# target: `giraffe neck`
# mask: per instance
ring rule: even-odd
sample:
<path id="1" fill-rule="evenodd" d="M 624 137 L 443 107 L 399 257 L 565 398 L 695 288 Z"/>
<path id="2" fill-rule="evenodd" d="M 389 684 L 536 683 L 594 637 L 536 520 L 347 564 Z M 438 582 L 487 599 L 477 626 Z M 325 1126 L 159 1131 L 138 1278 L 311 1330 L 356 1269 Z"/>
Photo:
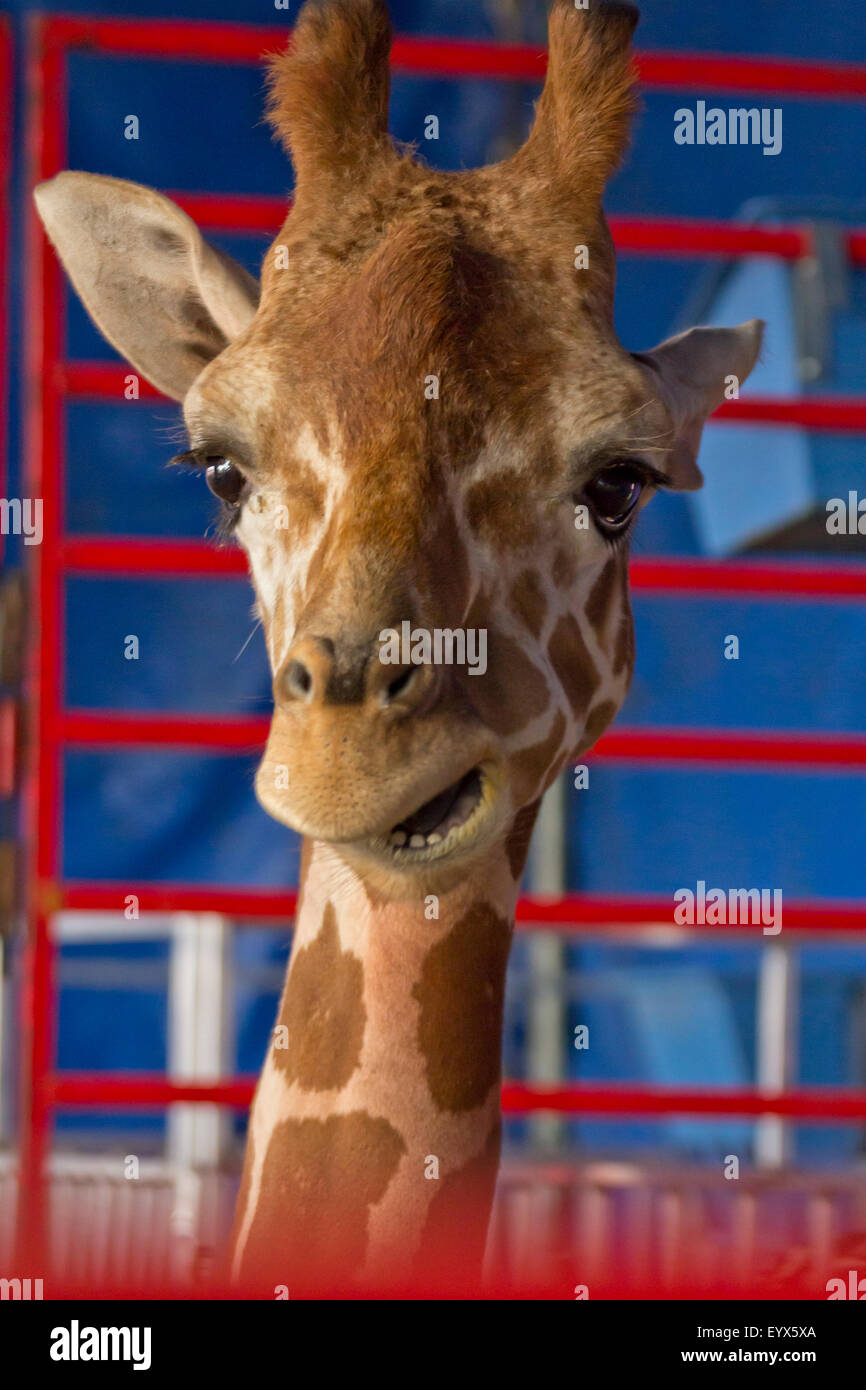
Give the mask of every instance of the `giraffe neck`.
<path id="1" fill-rule="evenodd" d="M 373 1283 L 434 1276 L 446 1261 L 471 1277 L 480 1274 L 499 1157 L 502 1022 L 506 971 L 518 885 L 535 809 L 530 817 L 520 815 L 510 837 L 449 892 L 405 901 L 382 900 L 325 844 L 305 845 L 293 950 L 277 1021 L 254 1102 L 234 1238 L 234 1274 L 290 1286 L 299 1279 L 344 1284 L 359 1276 Z"/>

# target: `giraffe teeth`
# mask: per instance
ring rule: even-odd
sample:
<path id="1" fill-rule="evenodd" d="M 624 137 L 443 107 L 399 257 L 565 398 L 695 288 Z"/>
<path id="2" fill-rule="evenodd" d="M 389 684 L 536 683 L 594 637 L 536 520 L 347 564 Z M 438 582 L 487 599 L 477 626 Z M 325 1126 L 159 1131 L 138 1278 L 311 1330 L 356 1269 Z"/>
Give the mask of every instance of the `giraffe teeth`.
<path id="1" fill-rule="evenodd" d="M 389 844 L 396 848 L 402 848 L 406 843 L 408 838 L 406 832 L 398 830 L 391 833 L 389 840 Z"/>
<path id="2" fill-rule="evenodd" d="M 428 845 L 434 845 L 442 842 L 443 836 L 435 832 L 428 835 L 426 841 Z"/>
<path id="3" fill-rule="evenodd" d="M 409 842 L 410 848 L 417 849 L 425 848 L 427 844 L 427 839 L 424 835 L 418 834 L 413 834 Z"/>

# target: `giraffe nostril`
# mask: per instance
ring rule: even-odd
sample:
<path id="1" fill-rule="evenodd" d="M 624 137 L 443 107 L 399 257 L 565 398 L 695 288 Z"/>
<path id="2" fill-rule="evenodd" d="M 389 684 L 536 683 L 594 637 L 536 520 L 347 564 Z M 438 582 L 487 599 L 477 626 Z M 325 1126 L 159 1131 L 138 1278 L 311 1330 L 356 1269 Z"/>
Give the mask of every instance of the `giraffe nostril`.
<path id="1" fill-rule="evenodd" d="M 293 660 L 287 668 L 284 680 L 285 689 L 288 694 L 297 698 L 306 699 L 311 693 L 313 686 L 313 678 L 309 669 L 301 661 Z"/>

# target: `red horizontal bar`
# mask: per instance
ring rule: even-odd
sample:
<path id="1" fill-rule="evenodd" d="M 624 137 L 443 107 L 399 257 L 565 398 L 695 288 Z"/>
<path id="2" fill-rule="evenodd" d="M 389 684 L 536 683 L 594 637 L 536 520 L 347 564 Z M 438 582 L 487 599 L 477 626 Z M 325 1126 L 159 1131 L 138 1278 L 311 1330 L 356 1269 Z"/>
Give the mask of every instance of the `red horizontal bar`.
<path id="1" fill-rule="evenodd" d="M 232 1081 L 211 1083 L 170 1081 L 161 1076 L 80 1074 L 59 1073 L 48 1078 L 46 1086 L 51 1104 L 59 1106 L 101 1106 L 138 1108 L 161 1107 L 176 1103 L 210 1103 L 245 1110 L 251 1103 L 256 1083 L 255 1079 L 238 1078 Z"/>
<path id="2" fill-rule="evenodd" d="M 159 913 L 190 912 L 217 912 L 227 916 L 283 924 L 293 920 L 297 906 L 297 894 L 294 888 L 261 889 L 208 885 L 142 884 L 107 883 L 72 883 L 64 884 L 57 890 L 48 889 L 45 897 L 54 898 L 56 906 L 71 911 L 98 912 L 122 912 L 128 896 L 136 897 L 140 912 Z"/>
<path id="3" fill-rule="evenodd" d="M 842 1090 L 826 1088 L 794 1091 L 781 1095 L 750 1089 L 723 1090 L 644 1087 L 618 1084 L 553 1086 L 505 1083 L 502 1093 L 503 1110 L 507 1113 L 554 1112 L 576 1114 L 730 1115 L 755 1116 L 774 1114 L 808 1120 L 856 1121 L 866 1118 L 866 1091 Z"/>
<path id="4" fill-rule="evenodd" d="M 862 99 L 866 94 L 866 69 L 861 65 L 804 61 L 795 59 L 683 52 L 642 52 L 637 57 L 640 80 L 647 88 L 720 92 L 779 92 L 794 96 Z M 256 63 L 266 51 L 283 48 L 291 28 L 151 20 L 82 19 L 66 16 L 47 20 L 43 31 L 48 45 L 86 47 L 107 53 L 233 63 Z M 391 62 L 396 71 L 442 77 L 471 77 L 540 82 L 546 73 L 547 54 L 541 47 L 475 40 L 400 36 L 395 40 Z"/>
<path id="5" fill-rule="evenodd" d="M 191 541 L 127 538 L 71 537 L 64 542 L 62 560 L 66 571 L 82 574 L 138 576 L 187 576 L 212 575 L 248 577 L 249 569 L 245 552 L 237 546 L 219 546 L 203 541 Z"/>
<path id="6" fill-rule="evenodd" d="M 866 1118 L 866 1091 L 823 1088 L 793 1091 L 781 1095 L 750 1089 L 665 1088 L 617 1084 L 552 1086 L 505 1082 L 502 1089 L 502 1109 L 509 1114 L 552 1112 L 575 1114 L 732 1115 L 756 1116 L 774 1114 L 809 1120 L 853 1121 Z M 245 1110 L 251 1103 L 256 1083 L 254 1078 L 240 1078 L 218 1083 L 172 1081 L 161 1076 L 80 1074 L 59 1073 L 47 1079 L 50 1102 L 59 1106 L 161 1107 L 177 1103 L 212 1103 Z"/>
<path id="7" fill-rule="evenodd" d="M 714 420 L 729 423 L 752 423 L 799 426 L 816 431 L 866 433 L 866 399 L 841 397 L 820 398 L 746 397 L 726 403 L 713 416 Z M 127 377 L 132 373 L 130 368 L 117 364 L 76 362 L 65 365 L 61 373 L 63 387 L 71 397 L 123 400 Z M 165 398 L 140 377 L 139 398 L 144 401 Z"/>
<path id="8" fill-rule="evenodd" d="M 525 896 L 518 901 L 516 919 L 519 927 L 526 929 L 581 929 L 618 930 L 622 928 L 673 927 L 682 933 L 708 935 L 741 932 L 757 933 L 756 940 L 767 941 L 759 927 L 697 925 L 679 928 L 673 921 L 673 905 L 670 897 L 658 895 L 650 897 L 620 896 L 579 893 L 547 898 Z M 866 901 L 823 900 L 810 902 L 785 900 L 783 904 L 783 931 L 831 933 L 866 932 Z"/>
<path id="9" fill-rule="evenodd" d="M 745 226 L 730 222 L 687 219 L 610 217 L 610 225 L 617 251 L 621 253 L 710 257 L 768 256 L 793 261 L 806 257 L 813 247 L 808 228 L 794 227 Z"/>
<path id="10" fill-rule="evenodd" d="M 641 83 L 648 88 L 719 92 L 737 92 L 774 93 L 811 98 L 822 97 L 839 100 L 866 98 L 866 69 L 863 65 L 808 61 L 789 58 L 677 52 L 638 53 L 638 67 Z"/>
<path id="11" fill-rule="evenodd" d="M 816 767 L 866 768 L 866 736 L 857 735 L 782 733 L 775 731 L 742 732 L 644 728 L 614 730 L 603 737 L 589 756 L 608 760 L 705 762 L 742 765 L 750 763 Z"/>
<path id="12" fill-rule="evenodd" d="M 202 228 L 212 231 L 248 233 L 262 233 L 273 237 L 284 222 L 291 205 L 290 199 L 264 196 L 221 194 L 201 194 L 170 191 L 167 195 Z"/>
<path id="13" fill-rule="evenodd" d="M 269 718 L 227 718 L 220 716 L 188 716 L 124 714 L 70 711 L 60 718 L 58 732 L 63 742 L 81 746 L 112 746 L 184 748 L 229 750 L 259 750 L 265 743 L 270 725 Z"/>
<path id="14" fill-rule="evenodd" d="M 58 885 L 43 885 L 42 894 L 52 911 L 122 912 L 129 895 L 137 898 L 141 912 L 218 912 L 241 919 L 284 923 L 295 916 L 296 890 L 285 888 L 258 889 L 227 885 L 141 884 L 73 881 Z M 669 927 L 685 934 L 757 933 L 757 941 L 766 940 L 759 928 L 698 925 L 680 928 L 673 923 L 674 904 L 670 896 L 643 897 L 599 895 L 582 893 L 550 897 L 524 896 L 518 901 L 516 919 L 520 930 L 612 930 Z M 866 901 L 823 900 L 815 902 L 785 901 L 783 905 L 783 930 L 799 932 L 866 933 Z"/>
<path id="15" fill-rule="evenodd" d="M 794 597 L 811 600 L 866 597 L 866 566 L 854 563 L 833 566 L 821 563 L 790 563 L 782 561 L 712 561 L 701 558 L 671 559 L 640 558 L 631 562 L 631 584 L 634 591 L 672 593 L 682 597 L 737 596 L 777 599 Z M 236 547 L 219 547 L 208 542 L 128 537 L 69 537 L 63 546 L 63 566 L 72 573 L 121 575 L 126 576 L 207 574 L 248 577 L 248 565 L 243 551 Z"/>
<path id="16" fill-rule="evenodd" d="M 795 597 L 810 600 L 866 597 L 866 566 L 856 563 L 831 566 L 821 563 L 790 563 L 783 561 L 717 561 L 689 558 L 663 559 L 633 559 L 630 570 L 631 585 L 634 590 L 644 592 L 674 593 L 680 598 L 738 596 L 760 598 L 770 600 Z"/>
<path id="17" fill-rule="evenodd" d="M 821 397 L 791 399 L 776 397 L 758 397 L 750 396 L 727 402 L 711 417 L 716 421 L 797 426 L 815 431 L 866 433 L 866 399 L 850 397 Z"/>
<path id="18" fill-rule="evenodd" d="M 58 367 L 59 388 L 72 398 L 126 401 L 127 378 L 133 376 L 138 378 L 138 399 L 145 402 L 162 401 L 176 408 L 176 403 L 172 402 L 147 381 L 145 377 L 129 366 L 121 364 L 93 362 L 72 362 Z"/>
<path id="19" fill-rule="evenodd" d="M 819 735 L 765 731 L 646 729 L 620 729 L 604 736 L 591 755 L 607 760 L 705 762 L 731 764 L 768 764 L 815 768 L 829 766 L 853 769 L 866 767 L 866 736 L 830 733 Z M 67 744 L 91 747 L 119 746 L 212 749 L 228 751 L 256 750 L 264 746 L 270 726 L 269 717 L 236 719 L 219 716 L 186 716 L 69 711 L 60 719 L 58 735 Z"/>

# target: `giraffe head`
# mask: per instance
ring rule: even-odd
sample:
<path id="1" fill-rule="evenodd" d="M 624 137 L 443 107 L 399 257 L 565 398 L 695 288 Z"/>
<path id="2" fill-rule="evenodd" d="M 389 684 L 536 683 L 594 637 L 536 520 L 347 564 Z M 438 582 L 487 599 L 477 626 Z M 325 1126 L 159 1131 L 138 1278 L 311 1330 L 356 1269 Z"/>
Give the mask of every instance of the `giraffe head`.
<path id="1" fill-rule="evenodd" d="M 289 51 L 271 62 L 269 115 L 297 170 L 295 204 L 265 260 L 260 285 L 206 242 L 182 211 L 151 189 L 93 175 L 65 173 L 36 190 L 38 210 L 81 297 L 104 335 L 159 388 L 184 404 L 193 464 L 201 466 L 250 562 L 273 671 L 275 713 L 256 791 L 271 815 L 311 837 L 333 843 L 390 894 L 448 880 L 509 836 L 569 759 L 592 745 L 614 717 L 628 689 L 634 660 L 627 569 L 629 529 L 656 489 L 700 486 L 696 457 L 704 421 L 724 397 L 727 380 L 746 378 L 758 355 L 762 325 L 693 330 L 644 355 L 625 351 L 613 328 L 614 254 L 600 199 L 624 151 L 634 100 L 630 41 L 637 14 L 630 4 L 554 0 L 548 77 L 526 145 L 502 164 L 456 175 L 432 172 L 388 137 L 390 27 L 384 0 L 326 0 L 303 8 Z"/>

